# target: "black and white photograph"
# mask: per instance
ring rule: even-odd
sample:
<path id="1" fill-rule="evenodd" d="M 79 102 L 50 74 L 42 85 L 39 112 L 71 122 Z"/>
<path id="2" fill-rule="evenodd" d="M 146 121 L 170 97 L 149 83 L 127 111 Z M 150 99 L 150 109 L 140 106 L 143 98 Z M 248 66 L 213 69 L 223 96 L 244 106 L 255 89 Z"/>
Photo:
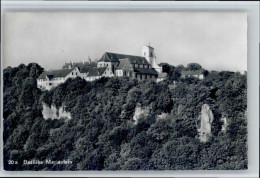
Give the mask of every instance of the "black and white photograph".
<path id="1" fill-rule="evenodd" d="M 121 12 L 4 12 L 3 17 L 3 58 L 2 62 L 3 98 L 3 166 L 5 171 L 127 171 L 198 170 L 248 170 L 248 160 L 247 53 L 247 12 L 169 12 L 158 11 L 150 12 Z"/>

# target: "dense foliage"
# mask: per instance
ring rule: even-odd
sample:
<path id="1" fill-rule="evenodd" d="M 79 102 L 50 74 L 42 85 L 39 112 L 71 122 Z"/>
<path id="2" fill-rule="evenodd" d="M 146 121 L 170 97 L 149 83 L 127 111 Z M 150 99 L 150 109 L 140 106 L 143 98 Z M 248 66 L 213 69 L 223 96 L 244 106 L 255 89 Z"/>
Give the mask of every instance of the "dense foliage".
<path id="1" fill-rule="evenodd" d="M 87 82 L 81 78 L 69 79 L 64 83 L 49 91 L 40 91 L 36 85 L 36 78 L 43 72 L 43 68 L 36 64 L 23 65 L 13 68 L 9 67 L 3 70 L 4 92 L 4 106 L 3 110 L 4 128 L 4 170 L 123 170 L 172 170 L 195 169 L 247 169 L 247 120 L 246 116 L 247 102 L 247 76 L 231 72 L 210 72 L 205 79 L 201 80 L 194 78 L 180 79 L 180 71 L 184 69 L 184 65 L 175 67 L 168 64 L 163 64 L 163 70 L 168 73 L 168 79 L 162 82 L 132 80 L 126 77 L 102 78 L 92 82 Z M 215 117 L 212 126 L 213 137 L 206 143 L 201 143 L 197 137 L 197 119 L 201 110 L 201 106 L 205 103 L 209 105 Z M 63 119 L 45 120 L 42 115 L 42 102 L 58 107 L 63 106 L 72 116 L 71 120 Z M 54 161 L 63 160 L 71 160 L 73 164 L 23 164 L 24 160 L 35 160 L 44 161 L 49 159 Z M 137 105 L 150 110 L 149 114 L 141 117 L 136 124 L 133 119 L 135 111 Z M 228 127 L 226 132 L 221 132 L 222 122 L 220 118 L 224 116 L 228 119 Z M 193 69 L 201 68 L 201 65 L 188 65 Z"/>

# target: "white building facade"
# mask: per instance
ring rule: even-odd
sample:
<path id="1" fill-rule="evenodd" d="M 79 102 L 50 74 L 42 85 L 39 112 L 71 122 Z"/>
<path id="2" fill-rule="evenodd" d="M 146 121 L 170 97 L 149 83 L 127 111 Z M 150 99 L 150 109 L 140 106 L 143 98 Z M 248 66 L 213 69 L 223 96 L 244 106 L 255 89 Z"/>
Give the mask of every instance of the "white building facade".
<path id="1" fill-rule="evenodd" d="M 182 71 L 181 73 L 181 77 L 184 78 L 194 77 L 202 80 L 203 78 L 204 80 L 204 72 L 207 70 L 200 69 L 202 70 L 188 71 Z"/>
<path id="2" fill-rule="evenodd" d="M 71 69 L 66 69 L 56 70 L 46 71 L 44 72 L 38 77 L 37 82 L 37 87 L 43 90 L 50 90 L 50 89 L 59 85 L 62 83 L 63 83 L 69 78 L 75 78 L 81 75 L 78 68 L 73 68 Z"/>

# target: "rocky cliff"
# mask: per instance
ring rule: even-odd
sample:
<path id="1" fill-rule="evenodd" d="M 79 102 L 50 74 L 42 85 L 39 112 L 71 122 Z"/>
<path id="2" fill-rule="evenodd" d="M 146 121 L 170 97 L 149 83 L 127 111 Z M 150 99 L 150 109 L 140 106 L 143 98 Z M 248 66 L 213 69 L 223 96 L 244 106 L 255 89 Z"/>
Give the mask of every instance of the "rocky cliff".
<path id="1" fill-rule="evenodd" d="M 133 115 L 134 124 L 137 124 L 139 119 L 143 117 L 144 118 L 146 118 L 149 114 L 150 112 L 151 114 L 151 110 L 152 106 L 141 107 L 141 105 L 142 104 L 138 103 L 135 108 L 134 117 Z M 166 118 L 168 114 L 163 112 L 161 113 L 157 115 L 156 114 L 156 119 L 164 119 Z"/>
<path id="2" fill-rule="evenodd" d="M 228 125 L 227 120 L 227 118 L 226 117 L 222 117 L 221 120 L 223 123 L 221 130 L 221 131 L 225 133 Z"/>
<path id="3" fill-rule="evenodd" d="M 43 103 L 42 104 L 43 108 L 42 113 L 44 119 L 60 119 L 62 118 L 67 119 L 71 119 L 71 115 L 70 113 L 65 111 L 63 106 L 58 108 L 57 108 L 53 105 L 52 104 L 50 108 L 47 104 Z"/>
<path id="4" fill-rule="evenodd" d="M 200 128 L 198 129 L 199 137 L 200 141 L 203 142 L 207 142 L 211 135 L 211 125 L 214 119 L 214 117 L 212 111 L 211 112 L 210 108 L 208 104 L 203 104 L 202 106 L 201 113 L 198 119 L 200 120 Z"/>
<path id="5" fill-rule="evenodd" d="M 136 109 L 135 107 L 135 112 L 133 118 L 133 119 L 135 122 L 136 125 L 138 123 L 138 119 L 142 117 L 146 117 L 149 113 L 150 112 L 150 108 L 148 107 L 142 108 L 140 104 L 137 104 Z"/>

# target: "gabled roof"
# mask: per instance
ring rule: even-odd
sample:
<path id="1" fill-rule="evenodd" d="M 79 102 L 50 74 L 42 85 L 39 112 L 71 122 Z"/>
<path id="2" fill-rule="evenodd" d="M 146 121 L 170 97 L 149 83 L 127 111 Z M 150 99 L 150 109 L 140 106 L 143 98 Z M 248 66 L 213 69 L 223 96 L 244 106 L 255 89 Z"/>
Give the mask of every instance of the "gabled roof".
<path id="1" fill-rule="evenodd" d="M 119 70 L 125 69 L 124 68 L 127 62 L 127 59 L 121 59 L 119 60 L 120 62 L 116 69 Z"/>
<path id="2" fill-rule="evenodd" d="M 181 74 L 184 75 L 199 75 L 204 74 L 202 73 L 206 70 L 203 69 L 199 69 L 201 70 L 189 71 L 181 71 Z"/>
<path id="3" fill-rule="evenodd" d="M 100 75 L 101 75 L 106 71 L 107 67 L 99 67 L 98 70 Z"/>
<path id="4" fill-rule="evenodd" d="M 83 62 L 85 63 L 81 62 L 72 62 L 74 63 L 70 62 L 69 63 L 65 63 L 63 66 L 63 69 L 65 69 L 69 68 L 70 64 L 72 67 L 78 67 L 79 69 L 83 67 L 88 67 L 92 66 L 93 67 L 97 66 L 97 63 L 95 62 Z"/>
<path id="5" fill-rule="evenodd" d="M 155 69 L 151 68 L 147 69 L 149 68 L 134 68 L 134 72 L 144 74 L 158 75 L 158 73 Z"/>
<path id="6" fill-rule="evenodd" d="M 74 70 L 74 68 L 70 69 L 64 69 L 56 70 L 46 71 L 41 74 L 38 78 L 39 79 L 46 79 L 47 76 L 50 80 L 54 78 L 61 77 L 66 77 L 70 72 Z"/>
<path id="7" fill-rule="evenodd" d="M 115 53 L 105 52 L 99 61 L 100 63 L 100 61 L 109 62 L 121 62 L 118 60 L 123 59 L 124 59 L 128 58 L 131 63 L 142 64 L 149 64 L 145 57 L 139 56 L 130 55 L 122 54 Z"/>
<path id="8" fill-rule="evenodd" d="M 98 67 L 100 68 L 96 67 L 91 67 L 89 70 L 89 72 L 87 76 L 87 77 L 100 76 L 105 72 L 106 68 L 107 67 Z"/>
<path id="9" fill-rule="evenodd" d="M 128 70 L 132 70 L 133 68 L 129 58 L 125 58 L 127 59 L 121 59 L 119 60 L 120 62 L 118 66 L 117 65 L 116 70 L 124 70 L 122 69 Z"/>
<path id="10" fill-rule="evenodd" d="M 80 74 L 81 73 L 88 73 L 89 71 L 92 67 L 90 66 L 81 66 L 83 67 L 79 67 Z"/>
<path id="11" fill-rule="evenodd" d="M 89 72 L 87 76 L 87 77 L 98 76 L 99 76 L 99 73 L 97 67 L 91 67 L 88 72 Z"/>

